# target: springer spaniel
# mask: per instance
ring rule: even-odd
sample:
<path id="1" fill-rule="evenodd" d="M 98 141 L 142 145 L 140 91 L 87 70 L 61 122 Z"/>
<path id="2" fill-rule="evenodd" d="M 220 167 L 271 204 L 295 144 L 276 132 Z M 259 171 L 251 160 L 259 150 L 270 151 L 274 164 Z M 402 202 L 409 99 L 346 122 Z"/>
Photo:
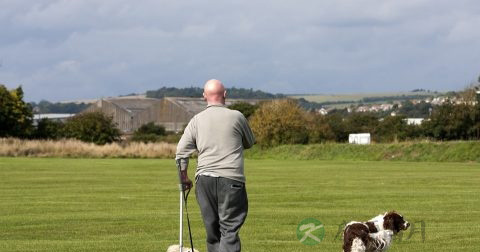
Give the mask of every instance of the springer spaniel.
<path id="1" fill-rule="evenodd" d="M 391 244 L 393 236 L 402 230 L 406 230 L 410 225 L 402 216 L 394 211 L 390 211 L 382 215 L 379 215 L 372 219 L 366 222 L 358 222 L 352 221 L 345 226 L 343 237 L 344 237 L 343 252 L 382 252 L 387 250 Z"/>

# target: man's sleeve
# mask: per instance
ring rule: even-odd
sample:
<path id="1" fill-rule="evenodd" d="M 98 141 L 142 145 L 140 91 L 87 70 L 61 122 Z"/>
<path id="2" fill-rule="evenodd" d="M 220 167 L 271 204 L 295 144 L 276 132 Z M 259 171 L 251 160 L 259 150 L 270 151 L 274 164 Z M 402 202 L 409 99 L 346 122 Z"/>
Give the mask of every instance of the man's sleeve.
<path id="1" fill-rule="evenodd" d="M 242 141 L 244 149 L 248 149 L 252 147 L 255 143 L 255 138 L 253 133 L 246 119 L 242 114 L 241 116 L 241 121 L 240 126 L 241 124 L 242 137 Z"/>
<path id="2" fill-rule="evenodd" d="M 187 168 L 188 164 L 188 160 L 191 154 L 197 150 L 196 143 L 196 129 L 195 118 L 192 118 L 185 129 L 183 134 L 177 146 L 176 155 L 176 159 L 178 163 L 180 160 L 180 165 L 182 169 L 182 170 Z"/>

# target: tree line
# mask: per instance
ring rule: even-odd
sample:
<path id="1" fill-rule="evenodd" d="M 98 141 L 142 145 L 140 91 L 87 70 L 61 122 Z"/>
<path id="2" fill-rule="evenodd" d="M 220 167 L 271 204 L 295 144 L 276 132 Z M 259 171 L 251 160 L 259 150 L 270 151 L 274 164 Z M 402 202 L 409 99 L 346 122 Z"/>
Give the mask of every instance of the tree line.
<path id="1" fill-rule="evenodd" d="M 199 98 L 203 97 L 203 88 L 197 87 L 178 88 L 172 87 L 163 87 L 156 90 L 150 90 L 146 92 L 146 96 L 149 98 L 179 97 L 190 97 Z M 251 89 L 231 87 L 233 88 L 228 88 L 228 92 L 227 94 L 229 98 L 254 99 L 272 99 L 285 98 L 286 96 L 282 94 L 274 94 L 258 90 Z"/>
<path id="2" fill-rule="evenodd" d="M 108 143 L 122 140 L 122 133 L 114 122 L 112 117 L 99 112 L 79 113 L 64 122 L 60 121 L 56 121 L 45 118 L 38 120 L 34 125 L 33 114 L 33 104 L 27 103 L 23 100 L 24 96 L 23 90 L 21 86 L 12 90 L 8 90 L 4 85 L 0 85 L 0 137 L 13 137 L 25 139 L 44 139 L 55 140 L 65 138 L 71 138 L 102 145 Z M 163 126 L 152 123 L 144 124 L 132 134 L 131 141 L 146 142 L 166 141 L 171 142 L 177 142 L 179 138 L 178 134 L 167 132 Z M 54 104 L 47 102 L 41 102 L 37 105 L 53 108 L 74 108 L 63 112 L 79 112 L 77 107 L 62 106 L 66 104 Z"/>
<path id="3" fill-rule="evenodd" d="M 4 85 L 0 85 L 0 137 L 13 137 L 27 139 L 47 139 L 74 138 L 88 142 L 93 142 L 97 144 L 104 144 L 119 140 L 121 133 L 113 122 L 112 118 L 100 113 L 91 113 L 79 114 L 73 117 L 64 123 L 54 121 L 47 119 L 42 119 L 38 121 L 37 125 L 33 124 L 33 105 L 24 101 L 24 93 L 21 86 L 12 90 L 8 90 Z"/>
<path id="4" fill-rule="evenodd" d="M 249 121 L 259 144 L 263 146 L 272 146 L 284 144 L 302 144 L 332 142 L 347 142 L 349 133 L 371 133 L 373 142 L 390 142 L 423 139 L 427 139 L 443 141 L 454 140 L 480 140 L 480 104 L 473 101 L 477 98 L 475 92 L 470 90 L 465 94 L 470 98 L 460 104 L 454 104 L 449 102 L 433 107 L 428 104 L 420 104 L 405 103 L 398 111 L 396 116 L 373 113 L 349 113 L 345 110 L 335 110 L 326 115 L 322 115 L 305 109 L 300 106 L 297 100 L 291 99 L 278 99 L 262 102 L 256 105 L 245 103 L 235 103 L 229 108 L 241 111 Z M 13 137 L 29 139 L 48 139 L 75 138 L 83 141 L 103 144 L 121 140 L 121 133 L 116 126 L 111 117 L 99 112 L 87 113 L 80 113 L 64 122 L 58 122 L 47 119 L 39 120 L 36 126 L 33 125 L 33 119 L 32 106 L 23 100 L 24 93 L 21 87 L 10 90 L 0 84 L 0 137 Z M 162 141 L 177 142 L 180 135 L 166 132 L 163 126 L 150 123 L 139 128 L 133 135 L 132 141 L 151 142 Z M 415 106 L 419 107 L 424 115 L 429 113 L 421 125 L 408 125 L 406 119 L 410 112 L 415 110 Z"/>
<path id="5" fill-rule="evenodd" d="M 431 107 L 424 104 L 417 104 L 411 106 L 421 106 L 428 115 L 421 125 L 411 125 L 407 123 L 407 116 L 411 111 L 409 106 L 402 106 L 404 110 L 395 115 L 382 115 L 378 113 L 362 112 L 355 112 L 349 113 L 344 110 L 335 110 L 327 115 L 323 115 L 303 109 L 296 100 L 288 99 L 270 101 L 256 106 L 246 104 L 236 105 L 236 110 L 247 109 L 245 115 L 249 120 L 258 142 L 261 146 L 272 146 L 284 144 L 302 144 L 332 142 L 347 143 L 349 134 L 354 133 L 370 133 L 374 142 L 391 142 L 424 139 L 428 139 L 440 141 L 457 140 L 480 140 L 480 105 L 476 103 L 453 104 L 448 102 L 442 105 Z"/>
<path id="6" fill-rule="evenodd" d="M 317 102 L 309 101 L 303 98 L 298 98 L 297 100 L 299 105 L 306 110 L 317 110 L 328 106 L 340 104 L 354 104 L 363 105 L 363 103 L 383 102 L 390 103 L 396 101 L 407 102 L 412 99 L 419 99 L 432 98 L 434 95 L 399 95 L 397 96 L 371 97 L 365 97 L 359 100 L 332 101 L 322 102 Z M 73 114 L 80 113 L 90 105 L 86 103 L 64 102 L 52 102 L 45 100 L 43 100 L 37 103 L 33 102 L 28 103 L 33 107 L 35 113 L 66 113 Z M 196 87 L 181 88 L 169 87 L 163 87 L 157 90 L 151 90 L 146 92 L 146 96 L 149 98 L 178 97 L 193 97 L 198 98 L 202 97 L 203 89 Z M 249 99 L 275 99 L 286 98 L 287 96 L 283 94 L 274 94 L 258 90 L 232 87 L 228 89 L 228 98 Z M 418 112 L 416 116 L 409 115 L 409 117 L 423 117 L 428 114 L 419 115 L 423 112 L 416 111 Z M 447 93 L 452 97 L 458 95 L 452 91 Z M 137 94 L 129 94 L 133 96 Z"/>
<path id="7" fill-rule="evenodd" d="M 35 112 L 38 113 L 61 113 L 74 114 L 79 113 L 87 108 L 90 104 L 82 103 L 75 103 L 71 102 L 67 103 L 54 103 L 44 100 L 43 100 L 38 103 L 34 102 L 30 102 L 29 104 L 33 107 Z"/>

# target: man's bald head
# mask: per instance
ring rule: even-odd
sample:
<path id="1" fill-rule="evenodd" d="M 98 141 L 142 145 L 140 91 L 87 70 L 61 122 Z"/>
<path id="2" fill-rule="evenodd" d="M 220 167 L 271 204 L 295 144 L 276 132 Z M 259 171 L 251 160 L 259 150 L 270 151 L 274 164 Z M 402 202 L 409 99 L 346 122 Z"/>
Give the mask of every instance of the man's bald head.
<path id="1" fill-rule="evenodd" d="M 211 79 L 205 83 L 203 96 L 209 105 L 214 104 L 225 104 L 226 91 L 221 81 L 215 79 Z"/>

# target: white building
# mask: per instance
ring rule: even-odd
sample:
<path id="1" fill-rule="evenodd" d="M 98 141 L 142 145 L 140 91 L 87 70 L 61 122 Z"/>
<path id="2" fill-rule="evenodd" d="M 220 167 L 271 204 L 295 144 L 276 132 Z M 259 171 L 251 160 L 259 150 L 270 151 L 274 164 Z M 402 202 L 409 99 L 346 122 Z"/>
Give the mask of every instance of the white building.
<path id="1" fill-rule="evenodd" d="M 370 133 L 360 133 L 358 134 L 349 134 L 349 143 L 352 144 L 360 144 L 364 145 L 366 144 L 370 144 L 371 140 L 371 138 Z"/>
<path id="2" fill-rule="evenodd" d="M 53 121 L 57 121 L 64 122 L 69 118 L 70 118 L 76 115 L 74 114 L 56 113 L 46 113 L 42 114 L 34 114 L 33 117 L 33 124 L 36 125 L 38 124 L 38 120 L 39 121 L 42 119 L 48 119 Z"/>
<path id="3" fill-rule="evenodd" d="M 318 113 L 322 115 L 327 115 L 328 113 L 328 111 L 324 108 L 320 108 L 322 109 L 317 110 Z"/>
<path id="4" fill-rule="evenodd" d="M 421 125 L 422 123 L 425 119 L 423 118 L 406 118 L 407 125 Z"/>

